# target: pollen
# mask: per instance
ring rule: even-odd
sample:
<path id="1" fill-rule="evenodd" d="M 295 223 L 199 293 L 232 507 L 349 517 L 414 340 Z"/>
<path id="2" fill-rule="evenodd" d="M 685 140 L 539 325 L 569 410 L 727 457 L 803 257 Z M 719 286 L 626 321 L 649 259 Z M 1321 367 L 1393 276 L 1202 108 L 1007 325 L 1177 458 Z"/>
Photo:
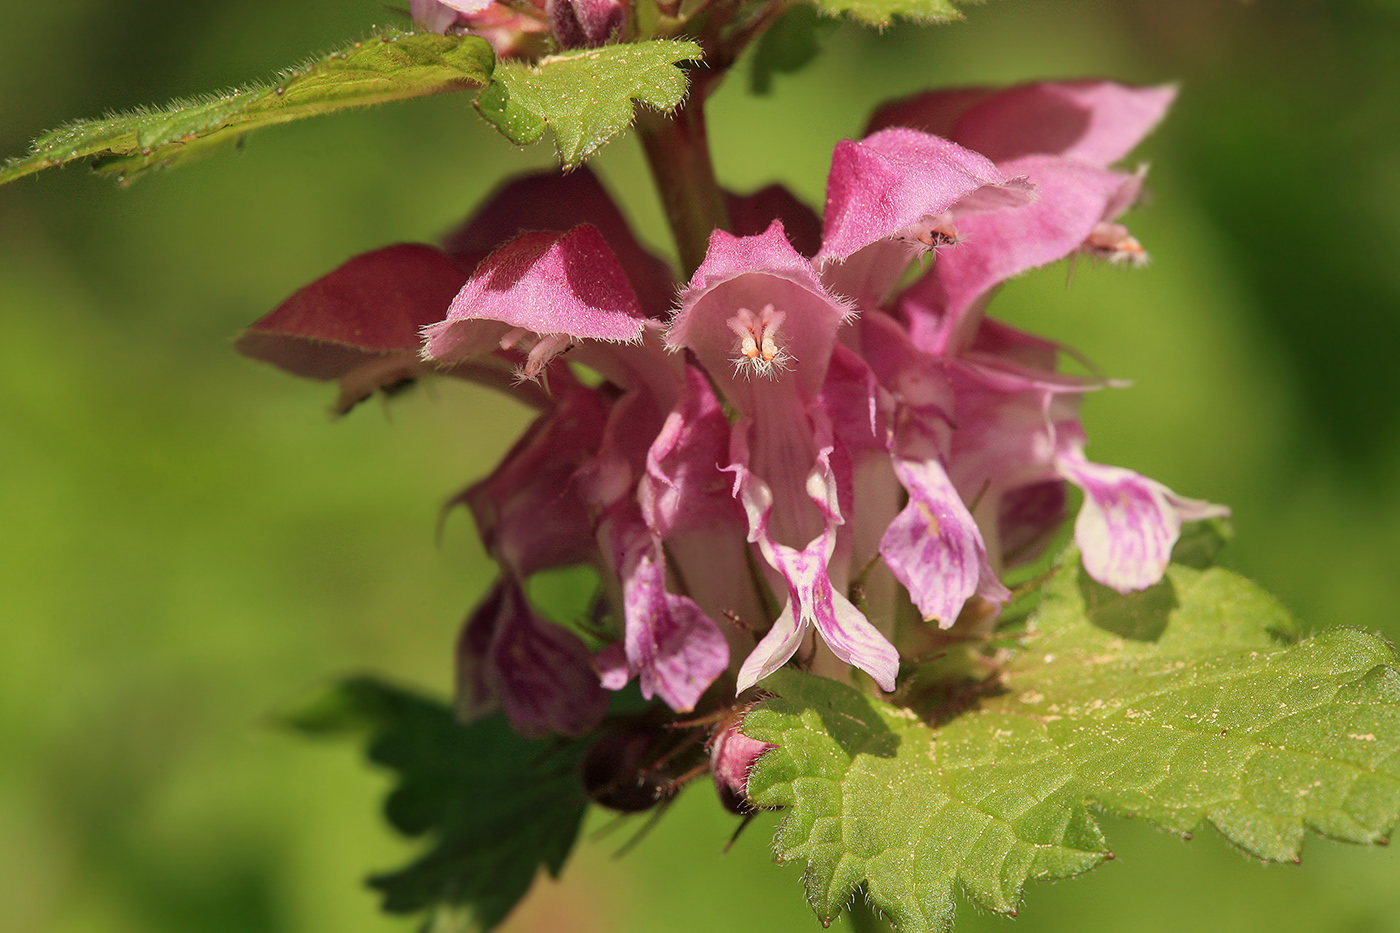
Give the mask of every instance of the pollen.
<path id="1" fill-rule="evenodd" d="M 777 371 L 786 371 L 793 359 L 779 344 L 779 331 L 786 315 L 769 304 L 756 313 L 746 308 L 740 308 L 726 321 L 728 328 L 738 337 L 733 361 L 736 376 L 742 372 L 772 378 Z"/>

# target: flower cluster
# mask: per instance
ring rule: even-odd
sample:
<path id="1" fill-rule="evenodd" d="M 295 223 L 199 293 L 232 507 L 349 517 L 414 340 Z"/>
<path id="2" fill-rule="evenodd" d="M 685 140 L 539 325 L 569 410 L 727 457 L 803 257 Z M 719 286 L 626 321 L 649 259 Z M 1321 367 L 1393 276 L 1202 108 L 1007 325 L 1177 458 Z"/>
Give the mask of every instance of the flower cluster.
<path id="1" fill-rule="evenodd" d="M 626 30 L 629 8 L 620 0 L 525 0 L 511 4 L 490 0 L 410 0 L 410 14 L 415 24 L 429 31 L 446 34 L 472 33 L 486 39 L 499 57 L 536 57 L 545 51 L 546 39 L 552 40 L 555 49 L 592 48 L 621 39 Z"/>
<path id="2" fill-rule="evenodd" d="M 458 648 L 459 704 L 464 716 L 499 707 L 523 734 L 585 734 L 602 719 L 607 693 L 632 681 L 679 713 L 694 709 L 708 691 L 741 694 L 796 657 L 817 672 L 864 671 L 883 691 L 895 690 L 905 656 L 930 633 L 963 619 L 990 620 L 1008 599 L 1005 569 L 1034 556 L 1065 517 L 1067 482 L 1084 491 L 1073 532 L 1089 576 L 1123 593 L 1160 580 L 1183 522 L 1225 513 L 1130 471 L 1087 461 L 1078 403 L 1104 380 L 1056 371 L 1062 347 L 983 316 L 997 285 L 1030 268 L 1080 254 L 1136 265 L 1146 254 L 1118 219 L 1139 197 L 1143 174 L 1114 168 L 1166 112 L 1174 90 L 1081 82 L 928 93 L 879 108 L 864 138 L 836 146 L 821 219 L 780 187 L 728 200 L 733 232 L 714 231 L 703 264 L 678 291 L 667 264 L 645 251 L 591 173 L 533 175 L 508 185 L 440 247 L 401 244 L 358 257 L 299 292 L 242 336 L 239 349 L 302 375 L 340 381 L 342 411 L 378 389 L 437 372 L 488 383 L 537 408 L 539 416 L 494 472 L 459 495 L 501 571 L 499 582 L 466 622 Z M 572 630 L 538 615 L 524 584 L 541 571 L 576 565 L 595 567 L 602 582 L 594 616 Z"/>

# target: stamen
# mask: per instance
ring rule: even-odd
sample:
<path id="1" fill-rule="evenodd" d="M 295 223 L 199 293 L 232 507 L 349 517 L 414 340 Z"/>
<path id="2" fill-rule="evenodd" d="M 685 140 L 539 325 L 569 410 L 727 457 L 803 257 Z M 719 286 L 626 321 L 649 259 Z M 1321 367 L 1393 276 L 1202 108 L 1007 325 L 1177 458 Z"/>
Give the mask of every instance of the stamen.
<path id="1" fill-rule="evenodd" d="M 1141 268 L 1149 263 L 1150 257 L 1140 243 L 1129 232 L 1125 225 L 1109 222 L 1099 222 L 1093 229 L 1081 248 L 1089 254 L 1113 264 L 1123 264 Z"/>
<path id="2" fill-rule="evenodd" d="M 534 381 L 554 357 L 567 350 L 572 344 L 572 338 L 566 334 L 556 334 L 541 337 L 527 355 L 526 361 L 521 372 L 522 379 Z"/>
<path id="3" fill-rule="evenodd" d="M 530 334 L 528 330 L 522 327 L 515 327 L 501 336 L 499 343 L 500 348 L 504 350 L 510 349 L 518 344 Z"/>
<path id="4" fill-rule="evenodd" d="M 929 251 L 936 251 L 943 247 L 956 245 L 961 239 L 953 223 L 951 215 L 946 212 L 938 215 L 927 215 L 904 229 L 894 238 L 904 242 L 921 255 Z"/>
<path id="5" fill-rule="evenodd" d="M 794 359 L 778 344 L 778 332 L 785 319 L 785 313 L 774 309 L 773 305 L 769 304 L 756 314 L 747 308 L 740 308 L 726 321 L 727 327 L 737 336 L 736 355 L 733 360 L 736 376 L 743 370 L 772 378 L 775 371 L 785 371 Z"/>

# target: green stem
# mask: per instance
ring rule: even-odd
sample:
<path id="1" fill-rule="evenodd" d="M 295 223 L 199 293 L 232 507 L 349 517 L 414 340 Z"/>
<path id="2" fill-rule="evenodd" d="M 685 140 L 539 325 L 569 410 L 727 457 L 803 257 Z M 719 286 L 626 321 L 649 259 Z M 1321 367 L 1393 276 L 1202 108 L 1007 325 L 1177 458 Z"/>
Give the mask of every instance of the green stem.
<path id="1" fill-rule="evenodd" d="M 640 110 L 636 126 L 677 245 L 684 277 L 688 279 L 703 261 L 712 230 L 729 228 L 727 209 L 713 169 L 705 126 L 703 89 L 693 86 L 691 95 L 681 107 L 668 116 L 644 109 Z"/>

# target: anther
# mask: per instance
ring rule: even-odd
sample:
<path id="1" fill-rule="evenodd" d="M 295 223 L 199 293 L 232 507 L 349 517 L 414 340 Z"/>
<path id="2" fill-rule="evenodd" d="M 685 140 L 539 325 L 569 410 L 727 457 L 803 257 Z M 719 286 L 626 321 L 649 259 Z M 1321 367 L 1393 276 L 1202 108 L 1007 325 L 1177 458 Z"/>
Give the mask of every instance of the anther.
<path id="1" fill-rule="evenodd" d="M 1105 221 L 1097 223 L 1083 244 L 1083 250 L 1091 255 L 1105 260 L 1112 264 L 1123 264 L 1139 267 L 1145 266 L 1150 260 L 1148 253 L 1124 225 Z"/>
<path id="2" fill-rule="evenodd" d="M 792 359 L 778 343 L 778 332 L 785 319 L 785 313 L 774 309 L 773 305 L 769 304 L 756 314 L 747 308 L 740 308 L 725 322 L 738 339 L 736 355 L 732 360 L 736 374 L 745 369 L 771 378 L 775 370 L 786 370 Z"/>

